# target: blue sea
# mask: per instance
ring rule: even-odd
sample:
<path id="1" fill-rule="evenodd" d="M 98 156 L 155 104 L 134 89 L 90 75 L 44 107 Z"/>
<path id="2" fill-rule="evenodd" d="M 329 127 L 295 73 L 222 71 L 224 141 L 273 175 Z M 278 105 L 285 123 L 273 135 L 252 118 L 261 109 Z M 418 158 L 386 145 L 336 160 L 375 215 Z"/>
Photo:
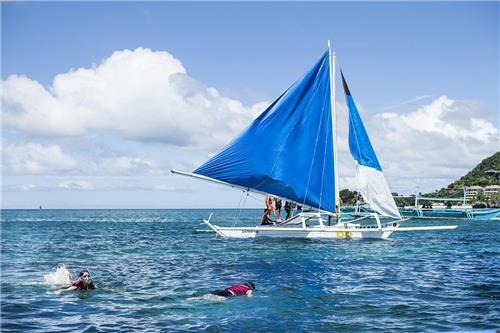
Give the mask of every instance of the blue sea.
<path id="1" fill-rule="evenodd" d="M 200 221 L 209 215 L 210 210 L 2 210 L 1 223 L 1 332 L 333 332 L 419 332 L 494 331 L 500 328 L 500 221 L 407 221 L 407 225 L 459 224 L 456 230 L 394 233 L 389 240 L 363 240 L 221 239 L 206 231 Z M 88 268 L 99 288 L 91 291 L 53 294 L 55 287 L 44 280 L 44 276 L 53 272 L 63 263 L 75 276 L 81 268 Z M 218 303 L 205 296 L 209 291 L 250 280 L 257 284 L 253 297 L 234 297 Z M 231 225 L 237 213 L 242 223 L 252 225 L 260 218 L 261 210 L 214 210 L 213 223 Z"/>

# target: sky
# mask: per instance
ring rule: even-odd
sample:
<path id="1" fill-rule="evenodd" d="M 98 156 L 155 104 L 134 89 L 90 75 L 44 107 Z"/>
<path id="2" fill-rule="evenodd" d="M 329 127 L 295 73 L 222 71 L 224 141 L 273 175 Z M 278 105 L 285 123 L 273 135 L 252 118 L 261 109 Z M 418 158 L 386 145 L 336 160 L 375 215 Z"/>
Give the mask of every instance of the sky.
<path id="1" fill-rule="evenodd" d="M 244 207 L 263 207 L 262 197 L 256 195 L 244 196 L 240 191 L 170 173 L 171 168 L 192 171 L 243 131 L 260 113 L 314 64 L 326 49 L 329 39 L 360 111 L 391 190 L 400 194 L 413 194 L 417 188 L 424 193 L 435 191 L 458 179 L 485 158 L 500 150 L 499 2 L 127 2 L 17 2 L 1 2 L 2 208 L 234 208 L 242 202 Z M 355 190 L 354 165 L 346 146 L 339 146 L 340 187 Z M 343 93 L 339 88 L 336 100 L 340 124 L 346 108 Z"/>

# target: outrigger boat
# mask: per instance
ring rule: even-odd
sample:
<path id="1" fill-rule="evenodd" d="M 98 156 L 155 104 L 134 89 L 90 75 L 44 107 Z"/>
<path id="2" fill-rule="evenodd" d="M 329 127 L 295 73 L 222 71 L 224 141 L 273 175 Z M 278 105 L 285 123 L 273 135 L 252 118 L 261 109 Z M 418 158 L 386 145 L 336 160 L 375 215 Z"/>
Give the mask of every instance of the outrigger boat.
<path id="1" fill-rule="evenodd" d="M 407 206 L 399 209 L 402 216 L 406 218 L 417 219 L 433 219 L 431 220 L 443 219 L 450 220 L 450 219 L 475 221 L 492 220 L 500 220 L 500 208 L 474 208 L 467 204 L 467 187 L 463 188 L 463 198 L 449 197 L 435 197 L 423 196 L 419 194 L 418 185 L 415 191 L 415 195 L 411 196 L 399 196 L 399 198 L 415 198 L 414 205 L 409 207 Z M 459 201 L 460 205 L 454 206 L 450 203 Z M 423 204 L 419 204 L 419 200 L 428 202 Z M 445 201 L 448 205 L 444 205 Z"/>
<path id="2" fill-rule="evenodd" d="M 308 72 L 288 89 L 263 112 L 240 136 L 205 163 L 191 173 L 175 170 L 171 172 L 234 187 L 247 191 L 279 197 L 310 209 L 278 224 L 247 227 L 220 227 L 211 222 L 211 216 L 203 221 L 219 236 L 234 238 L 272 237 L 279 238 L 355 238 L 386 239 L 395 231 L 438 230 L 453 229 L 458 226 L 401 227 L 402 218 L 393 198 L 343 74 L 341 75 L 349 113 L 349 148 L 356 165 L 356 178 L 359 191 L 374 213 L 370 217 L 373 225 L 363 225 L 366 218 L 344 221 L 340 216 L 340 204 L 337 155 L 337 125 L 335 103 L 335 55 L 328 44 L 328 49 Z M 380 219 L 387 216 L 390 221 Z"/>

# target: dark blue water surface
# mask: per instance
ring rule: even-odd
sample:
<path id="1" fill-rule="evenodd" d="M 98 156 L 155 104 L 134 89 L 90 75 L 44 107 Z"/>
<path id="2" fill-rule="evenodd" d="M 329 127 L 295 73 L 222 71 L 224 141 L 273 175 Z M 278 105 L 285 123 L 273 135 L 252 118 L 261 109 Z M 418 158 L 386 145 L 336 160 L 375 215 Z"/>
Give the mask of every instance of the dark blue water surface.
<path id="1" fill-rule="evenodd" d="M 18 331 L 62 332 L 195 331 L 222 332 L 230 331 L 249 332 L 350 332 L 383 331 L 425 332 L 494 330 L 500 328 L 500 221 L 444 221 L 439 223 L 460 225 L 457 230 L 396 233 L 387 241 L 349 240 L 329 240 L 221 239 L 208 232 L 196 231 L 204 228 L 199 222 L 211 212 L 202 210 L 2 210 L 1 223 L 1 332 Z M 52 294 L 53 286 L 42 283 L 44 275 L 55 271 L 59 264 L 64 264 L 75 274 L 84 266 L 90 269 L 100 289 L 87 292 L 72 292 L 59 295 Z M 236 297 L 219 303 L 202 297 L 211 290 L 247 280 L 255 281 L 257 288 L 253 297 Z M 236 212 L 231 210 L 215 210 L 213 222 L 230 224 Z M 246 210 L 239 213 L 242 220 L 251 223 L 259 219 L 261 210 Z M 423 222 L 409 221 L 407 225 L 423 225 Z M 424 224 L 438 224 L 436 220 Z"/>

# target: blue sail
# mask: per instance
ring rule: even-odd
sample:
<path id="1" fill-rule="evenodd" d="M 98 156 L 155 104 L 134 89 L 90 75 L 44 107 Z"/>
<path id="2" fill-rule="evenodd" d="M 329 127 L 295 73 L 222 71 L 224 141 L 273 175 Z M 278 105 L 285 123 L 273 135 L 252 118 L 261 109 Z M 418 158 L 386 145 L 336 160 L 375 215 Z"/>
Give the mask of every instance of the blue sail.
<path id="1" fill-rule="evenodd" d="M 362 195 L 365 202 L 369 204 L 370 208 L 383 215 L 397 218 L 401 218 L 399 211 L 395 203 L 387 183 L 381 167 L 371 143 L 345 79 L 343 73 L 341 72 L 342 81 L 349 113 L 349 148 L 352 156 L 356 162 L 357 166 L 356 171 L 356 180 L 358 189 Z"/>
<path id="2" fill-rule="evenodd" d="M 381 167 L 378 160 L 360 116 L 343 74 L 341 71 L 341 73 L 343 86 L 346 97 L 346 102 L 349 112 L 349 139 L 348 137 L 350 151 L 355 161 L 360 165 L 368 166 L 377 170 L 382 171 Z"/>
<path id="3" fill-rule="evenodd" d="M 304 205 L 331 212 L 335 212 L 335 203 L 332 126 L 329 53 L 327 50 L 310 71 L 288 89 L 261 114 L 239 137 L 197 169 L 194 173 L 231 184 L 288 199 Z"/>

